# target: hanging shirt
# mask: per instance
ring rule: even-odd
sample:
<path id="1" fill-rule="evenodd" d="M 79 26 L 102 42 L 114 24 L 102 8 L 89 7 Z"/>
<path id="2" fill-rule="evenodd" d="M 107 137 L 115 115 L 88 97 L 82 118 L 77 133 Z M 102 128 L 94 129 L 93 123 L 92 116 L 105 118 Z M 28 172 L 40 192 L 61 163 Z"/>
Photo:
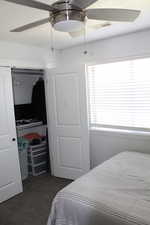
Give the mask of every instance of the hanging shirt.
<path id="1" fill-rule="evenodd" d="M 33 110 L 35 117 L 41 121 L 45 124 L 47 123 L 46 114 L 46 108 L 45 95 L 45 91 L 44 80 L 40 78 L 36 83 L 33 88 L 32 95 L 32 104 Z"/>

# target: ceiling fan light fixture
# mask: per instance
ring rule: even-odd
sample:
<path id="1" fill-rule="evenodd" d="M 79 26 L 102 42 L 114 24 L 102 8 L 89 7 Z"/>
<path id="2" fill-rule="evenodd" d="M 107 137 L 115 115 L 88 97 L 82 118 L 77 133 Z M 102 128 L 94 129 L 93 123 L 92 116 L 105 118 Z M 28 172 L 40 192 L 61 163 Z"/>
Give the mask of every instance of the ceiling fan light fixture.
<path id="1" fill-rule="evenodd" d="M 72 32 L 81 30 L 84 26 L 84 23 L 86 16 L 85 12 L 81 9 L 72 5 L 67 2 L 65 3 L 62 1 L 58 1 L 52 6 L 56 8 L 56 11 L 50 13 L 50 21 L 55 30 L 65 32 Z"/>
<path id="2" fill-rule="evenodd" d="M 53 26 L 55 30 L 63 32 L 74 32 L 79 30 L 83 28 L 84 27 L 84 23 L 80 21 L 74 20 L 63 20 L 65 21 L 61 21 L 59 22 L 54 24 Z"/>

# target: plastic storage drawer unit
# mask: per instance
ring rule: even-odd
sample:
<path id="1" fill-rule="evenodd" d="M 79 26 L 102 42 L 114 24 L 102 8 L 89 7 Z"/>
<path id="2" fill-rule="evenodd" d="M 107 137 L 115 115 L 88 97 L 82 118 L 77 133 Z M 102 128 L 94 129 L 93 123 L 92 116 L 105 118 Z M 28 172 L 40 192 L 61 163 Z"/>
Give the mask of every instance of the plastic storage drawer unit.
<path id="1" fill-rule="evenodd" d="M 48 171 L 48 153 L 47 146 L 46 142 L 41 143 L 43 144 L 35 145 L 30 145 L 29 149 L 28 150 L 28 166 L 29 174 L 35 176 L 41 175 L 42 174 Z"/>

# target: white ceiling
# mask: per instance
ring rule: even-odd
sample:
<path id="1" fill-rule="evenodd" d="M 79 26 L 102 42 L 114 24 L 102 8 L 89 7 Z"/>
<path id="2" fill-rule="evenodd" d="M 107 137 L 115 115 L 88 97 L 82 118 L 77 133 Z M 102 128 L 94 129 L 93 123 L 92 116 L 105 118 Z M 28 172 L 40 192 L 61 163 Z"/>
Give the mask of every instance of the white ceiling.
<path id="1" fill-rule="evenodd" d="M 9 30 L 24 25 L 28 23 L 48 17 L 48 12 L 40 10 L 14 4 L 3 1 L 5 0 L 0 0 L 0 40 L 12 41 L 29 45 L 34 45 L 42 47 L 50 46 L 51 42 L 51 33 L 50 24 L 43 25 L 37 28 L 20 33 L 10 33 Z M 104 28 L 99 29 L 95 31 L 91 31 L 87 32 L 87 41 L 92 41 L 107 38 L 112 36 L 131 32 L 148 28 L 150 27 L 150 0 L 100 0 L 91 7 L 92 8 L 102 7 L 119 8 L 140 9 L 142 12 L 139 18 L 133 23 L 112 23 L 112 25 Z M 75 38 L 71 38 L 67 33 L 58 32 L 53 32 L 55 48 L 59 49 L 63 49 L 72 46 L 83 43 L 85 38 L 83 36 Z M 39 0 L 42 2 L 50 4 L 57 0 Z M 87 26 L 93 24 L 97 24 L 97 21 L 92 20 L 87 22 Z M 99 20 L 98 24 L 102 23 Z"/>

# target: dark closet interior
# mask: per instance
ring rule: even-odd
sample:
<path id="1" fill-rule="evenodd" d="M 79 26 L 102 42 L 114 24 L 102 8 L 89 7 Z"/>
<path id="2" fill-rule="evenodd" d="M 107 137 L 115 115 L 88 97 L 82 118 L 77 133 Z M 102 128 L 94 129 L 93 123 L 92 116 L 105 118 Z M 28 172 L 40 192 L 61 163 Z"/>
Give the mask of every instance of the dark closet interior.
<path id="1" fill-rule="evenodd" d="M 16 127 L 18 143 L 19 158 L 22 180 L 28 179 L 29 176 L 38 176 L 43 174 L 49 172 L 50 168 L 49 163 L 48 135 L 48 130 L 47 125 L 45 92 L 44 71 L 42 70 L 18 69 L 14 68 L 12 70 L 12 74 L 14 97 L 14 107 L 15 111 Z"/>

